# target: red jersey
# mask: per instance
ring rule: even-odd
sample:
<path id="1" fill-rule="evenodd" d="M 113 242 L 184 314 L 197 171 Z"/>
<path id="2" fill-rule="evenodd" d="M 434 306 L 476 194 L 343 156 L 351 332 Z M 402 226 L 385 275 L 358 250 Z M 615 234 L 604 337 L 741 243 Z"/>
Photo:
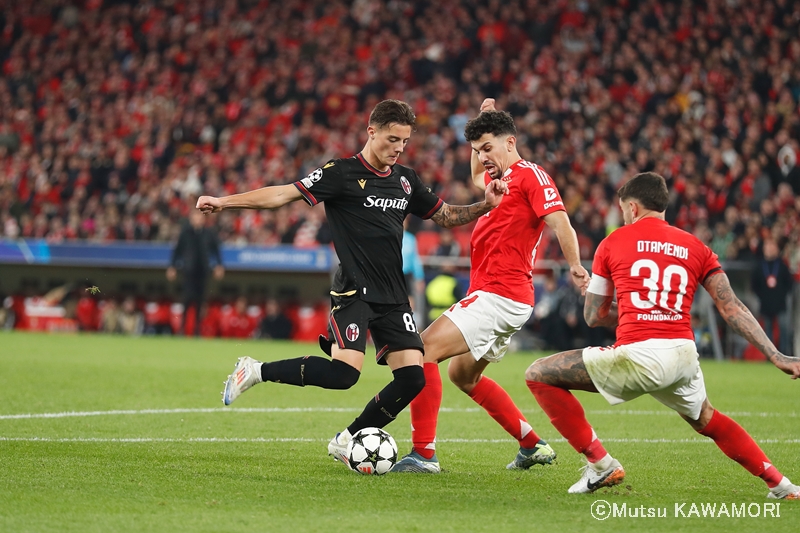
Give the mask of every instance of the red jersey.
<path id="1" fill-rule="evenodd" d="M 480 289 L 525 304 L 534 305 L 534 294 L 532 280 L 532 270 L 536 252 L 545 223 L 543 217 L 549 213 L 566 210 L 557 188 L 549 176 L 540 166 L 521 159 L 512 165 L 501 178 L 508 185 L 509 191 L 498 207 L 479 218 L 471 237 L 471 270 L 469 294 Z M 487 172 L 483 177 L 487 184 L 492 180 Z"/>
<path id="2" fill-rule="evenodd" d="M 597 294 L 610 295 L 616 288 L 618 307 L 617 346 L 652 339 L 694 339 L 690 312 L 696 289 L 707 277 L 722 270 L 716 254 L 690 233 L 669 225 L 666 221 L 647 216 L 632 224 L 619 228 L 601 242 L 596 251 L 592 268 L 592 282 L 588 291 Z"/>

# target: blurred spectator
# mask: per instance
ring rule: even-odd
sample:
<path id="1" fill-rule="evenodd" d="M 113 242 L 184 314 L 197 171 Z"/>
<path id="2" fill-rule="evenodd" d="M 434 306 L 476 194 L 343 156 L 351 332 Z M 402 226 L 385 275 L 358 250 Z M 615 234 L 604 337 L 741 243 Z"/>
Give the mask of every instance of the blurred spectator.
<path id="1" fill-rule="evenodd" d="M 144 329 L 144 316 L 136 307 L 136 302 L 134 298 L 129 296 L 125 298 L 119 307 L 114 299 L 107 300 L 101 314 L 101 330 L 108 333 L 116 333 L 128 335 L 139 335 L 143 333 Z"/>
<path id="2" fill-rule="evenodd" d="M 454 264 L 448 261 L 442 264 L 440 271 L 435 277 L 428 282 L 425 292 L 428 306 L 428 321 L 431 323 L 436 320 L 439 316 L 451 306 L 463 298 L 464 292 L 456 275 L 456 268 Z"/>
<path id="3" fill-rule="evenodd" d="M 573 348 L 578 342 L 579 326 L 578 313 L 582 318 L 583 310 L 580 304 L 579 293 L 577 294 L 568 286 L 559 287 L 556 278 L 550 275 L 545 280 L 543 297 L 537 296 L 537 301 L 534 309 L 534 313 L 540 324 L 540 334 L 547 348 L 563 351 Z"/>
<path id="4" fill-rule="evenodd" d="M 727 258 L 728 251 L 731 245 L 734 241 L 734 235 L 732 231 L 724 221 L 720 221 L 715 224 L 713 236 L 709 245 L 712 251 L 717 254 L 720 259 L 723 260 Z"/>
<path id="5" fill-rule="evenodd" d="M 697 219 L 713 227 L 728 206 L 741 221 L 786 182 L 800 195 L 798 98 L 800 94 L 800 21 L 795 3 L 781 0 L 714 2 L 524 2 L 512 7 L 498 2 L 477 5 L 467 0 L 440 3 L 375 1 L 365 10 L 362 3 L 267 3 L 253 10 L 248 2 L 80 2 L 73 0 L 2 3 L 4 31 L 0 39 L 0 222 L 5 236 L 42 237 L 55 242 L 68 239 L 172 240 L 187 209 L 186 199 L 202 190 L 219 195 L 295 179 L 336 153 L 357 150 L 362 114 L 383 97 L 409 100 L 420 119 L 417 133 L 403 156 L 446 201 L 460 204 L 475 193 L 464 180 L 470 156 L 461 131 L 487 93 L 513 114 L 520 130 L 519 146 L 524 158 L 542 162 L 563 193 L 570 215 L 598 213 L 581 221 L 591 243 L 600 235 L 599 219 L 612 228 L 617 209 L 613 191 L 636 171 L 655 169 L 667 178 L 676 198 L 669 219 L 692 232 Z M 320 222 L 293 208 L 258 217 L 245 211 L 225 216 L 219 232 L 223 242 L 324 244 Z"/>
<path id="6" fill-rule="evenodd" d="M 266 302 L 264 315 L 259 326 L 258 337 L 264 339 L 290 339 L 292 331 L 292 324 L 289 318 L 282 310 L 277 300 L 270 298 Z"/>
<path id="7" fill-rule="evenodd" d="M 148 301 L 144 307 L 144 333 L 150 335 L 161 335 L 173 333 L 170 321 L 171 317 L 170 308 L 170 303 L 166 301 Z"/>
<path id="8" fill-rule="evenodd" d="M 546 348 L 562 351 L 585 345 L 598 346 L 604 346 L 608 344 L 610 333 L 604 327 L 590 328 L 583 318 L 583 308 L 585 299 L 580 295 L 580 289 L 569 282 L 560 287 L 555 276 L 551 275 L 545 278 L 542 294 L 537 292 L 536 296 L 537 300 L 533 313 L 533 317 L 538 324 L 539 335 L 544 342 Z"/>
<path id="9" fill-rule="evenodd" d="M 462 251 L 459 242 L 456 240 L 452 231 L 448 229 L 442 229 L 439 234 L 439 243 L 434 252 L 434 256 L 456 258 L 460 256 Z"/>
<path id="10" fill-rule="evenodd" d="M 299 248 L 306 248 L 318 246 L 324 244 L 330 244 L 332 241 L 332 235 L 322 210 L 309 209 L 305 212 L 304 216 L 292 225 L 283 236 L 281 240 L 284 244 L 290 244 Z"/>
<path id="11" fill-rule="evenodd" d="M 425 275 L 418 249 L 416 237 L 408 231 L 408 217 L 404 223 L 404 228 L 402 244 L 403 268 L 403 273 L 405 277 L 406 287 L 411 307 L 417 318 L 419 320 L 418 298 L 423 297 L 425 283 L 424 279 Z M 420 323 L 424 323 L 423 319 Z"/>
<path id="12" fill-rule="evenodd" d="M 258 325 L 257 312 L 253 312 L 249 309 L 246 297 L 241 296 L 236 299 L 234 306 L 225 306 L 221 312 L 220 323 L 220 332 L 223 337 L 244 338 L 252 338 Z"/>
<path id="13" fill-rule="evenodd" d="M 9 296 L 3 297 L 3 304 L 0 308 L 0 329 L 9 330 L 14 328 L 16 320 L 16 314 L 14 310 L 14 302 L 13 297 Z"/>
<path id="14" fill-rule="evenodd" d="M 190 308 L 194 306 L 196 319 L 194 323 L 194 335 L 199 335 L 199 325 L 202 319 L 200 315 L 205 298 L 206 286 L 209 274 L 212 270 L 215 279 L 221 279 L 224 275 L 224 270 L 217 233 L 206 225 L 206 218 L 200 211 L 191 210 L 188 223 L 184 224 L 173 252 L 166 275 L 169 281 L 174 281 L 177 277 L 177 269 L 181 268 L 183 279 L 183 317 L 182 324 L 180 329 L 181 333 L 190 334 L 186 330 L 186 319 Z"/>
<path id="15" fill-rule="evenodd" d="M 774 239 L 769 238 L 764 241 L 763 248 L 763 257 L 752 271 L 751 285 L 760 302 L 759 315 L 768 336 L 781 352 L 788 355 L 792 355 L 792 347 L 790 313 L 787 304 L 787 298 L 792 293 L 793 283 L 792 276 L 786 264 L 780 259 L 778 245 Z M 774 338 L 776 328 L 778 332 L 778 339 Z"/>
<path id="16" fill-rule="evenodd" d="M 400 162 L 418 168 L 423 179 L 449 203 L 464 204 L 476 193 L 465 180 L 470 156 L 462 135 L 465 120 L 475 115 L 484 95 L 491 95 L 516 118 L 521 156 L 540 162 L 557 183 L 579 235 L 582 256 L 620 220 L 614 191 L 637 171 L 653 169 L 667 178 L 673 198 L 667 220 L 692 232 L 702 222 L 715 230 L 723 219 L 734 238 L 723 254 L 728 259 L 755 260 L 767 235 L 787 242 L 800 221 L 800 204 L 790 196 L 800 197 L 800 112 L 800 17 L 794 1 L 566 2 L 478 3 L 467 0 L 439 2 L 381 0 L 347 3 L 320 0 L 254 3 L 217 0 L 164 2 L 45 0 L 0 3 L 0 232 L 7 238 L 40 237 L 54 243 L 74 239 L 172 241 L 191 206 L 187 199 L 201 190 L 215 196 L 297 179 L 335 154 L 357 151 L 364 113 L 382 98 L 399 98 L 413 104 L 419 125 Z M 291 205 L 273 213 L 231 212 L 220 215 L 219 237 L 224 242 L 310 246 L 325 242 L 324 224 Z M 545 234 L 537 258 L 556 259 L 561 255 Z M 711 238 L 718 254 L 726 239 Z"/>

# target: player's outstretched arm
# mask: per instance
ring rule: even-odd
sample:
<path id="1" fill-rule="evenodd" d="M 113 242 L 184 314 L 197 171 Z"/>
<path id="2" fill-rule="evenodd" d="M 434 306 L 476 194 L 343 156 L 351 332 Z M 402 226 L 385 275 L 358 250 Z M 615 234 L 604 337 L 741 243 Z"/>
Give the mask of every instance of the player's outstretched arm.
<path id="1" fill-rule="evenodd" d="M 571 278 L 574 284 L 581 289 L 581 293 L 585 294 L 589 284 L 590 276 L 587 270 L 581 265 L 580 260 L 579 246 L 576 234 L 570 223 L 568 215 L 565 211 L 556 211 L 544 216 L 544 220 L 549 227 L 554 231 L 558 240 L 563 254 L 569 265 L 570 269 Z"/>
<path id="2" fill-rule="evenodd" d="M 796 379 L 800 376 L 800 358 L 788 357 L 777 350 L 751 312 L 738 298 L 732 290 L 728 277 L 723 271 L 711 276 L 704 281 L 703 286 L 709 293 L 722 317 L 735 331 L 758 349 L 762 354 L 779 369 Z"/>
<path id="3" fill-rule="evenodd" d="M 590 327 L 607 327 L 612 328 L 618 326 L 618 309 L 616 301 L 615 303 L 613 293 L 609 295 L 601 295 L 590 292 L 586 292 L 585 296 L 584 313 L 584 319 Z"/>
<path id="4" fill-rule="evenodd" d="M 455 206 L 445 203 L 442 206 L 431 218 L 434 222 L 443 227 L 450 228 L 466 224 L 487 213 L 499 205 L 504 195 L 508 193 L 508 185 L 500 180 L 496 179 L 490 182 L 486 188 L 485 193 L 485 201 L 466 206 Z"/>
<path id="5" fill-rule="evenodd" d="M 205 214 L 215 213 L 227 209 L 275 209 L 302 198 L 300 191 L 292 184 L 272 186 L 262 188 L 239 194 L 222 197 L 201 196 L 195 206 Z"/>

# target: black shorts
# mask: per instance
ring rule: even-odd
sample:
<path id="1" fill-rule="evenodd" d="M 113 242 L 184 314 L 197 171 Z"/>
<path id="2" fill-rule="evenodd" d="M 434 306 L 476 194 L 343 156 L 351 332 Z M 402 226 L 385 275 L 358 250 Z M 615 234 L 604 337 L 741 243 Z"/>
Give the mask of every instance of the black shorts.
<path id="1" fill-rule="evenodd" d="M 408 349 L 416 349 L 424 353 L 424 346 L 413 318 L 413 313 L 409 304 L 376 304 L 363 301 L 355 296 L 332 296 L 332 306 L 328 327 L 328 344 L 336 343 L 340 349 L 350 349 L 366 353 L 367 332 L 371 333 L 376 350 L 376 360 L 378 364 L 386 365 L 385 356 L 388 353 Z"/>

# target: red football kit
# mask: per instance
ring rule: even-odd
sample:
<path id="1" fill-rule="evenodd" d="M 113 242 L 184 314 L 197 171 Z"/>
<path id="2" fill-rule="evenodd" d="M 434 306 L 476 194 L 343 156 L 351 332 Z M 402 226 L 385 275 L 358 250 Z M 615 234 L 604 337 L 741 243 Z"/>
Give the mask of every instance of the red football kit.
<path id="1" fill-rule="evenodd" d="M 471 238 L 471 269 L 469 293 L 482 290 L 528 305 L 534 306 L 534 294 L 532 282 L 532 270 L 536 252 L 545 223 L 543 217 L 549 213 L 566 210 L 557 188 L 549 176 L 540 166 L 521 159 L 512 165 L 501 178 L 508 186 L 509 192 L 498 207 L 478 219 Z M 484 180 L 487 185 L 491 180 L 490 174 L 484 173 Z"/>
<path id="2" fill-rule="evenodd" d="M 594 259 L 592 280 L 589 289 L 594 294 L 611 295 L 616 287 L 618 307 L 617 345 L 611 349 L 591 347 L 582 352 L 587 371 L 598 390 L 612 403 L 620 403 L 648 393 L 686 418 L 699 421 L 709 408 L 690 323 L 690 310 L 697 287 L 709 277 L 722 272 L 717 256 L 694 236 L 654 217 L 646 217 L 615 231 L 600 243 Z M 573 394 L 566 388 L 531 380 L 526 383 L 553 424 L 576 451 L 585 455 L 591 465 L 606 461 L 607 480 L 616 475 L 618 483 L 625 474 L 620 464 L 612 459 L 586 419 L 583 408 Z M 699 433 L 712 439 L 723 453 L 766 482 L 773 498 L 796 497 L 797 489 L 772 463 L 751 436 L 733 420 L 718 411 L 711 409 L 711 416 L 700 425 L 692 424 Z M 661 349 L 654 343 L 633 348 L 630 344 L 655 339 L 667 346 L 674 340 L 673 349 Z M 578 483 L 571 492 L 591 491 L 587 477 L 585 487 Z M 673 382 L 660 381 L 666 376 Z"/>
<path id="3" fill-rule="evenodd" d="M 709 276 L 722 270 L 716 254 L 690 233 L 669 225 L 666 221 L 647 216 L 632 224 L 621 227 L 603 240 L 597 248 L 592 267 L 593 282 L 590 291 L 595 293 L 603 280 L 611 281 L 603 295 L 611 294 L 611 290 L 616 289 L 618 306 L 617 346 L 658 338 L 675 339 L 684 338 L 694 340 L 690 312 L 696 289 Z"/>

